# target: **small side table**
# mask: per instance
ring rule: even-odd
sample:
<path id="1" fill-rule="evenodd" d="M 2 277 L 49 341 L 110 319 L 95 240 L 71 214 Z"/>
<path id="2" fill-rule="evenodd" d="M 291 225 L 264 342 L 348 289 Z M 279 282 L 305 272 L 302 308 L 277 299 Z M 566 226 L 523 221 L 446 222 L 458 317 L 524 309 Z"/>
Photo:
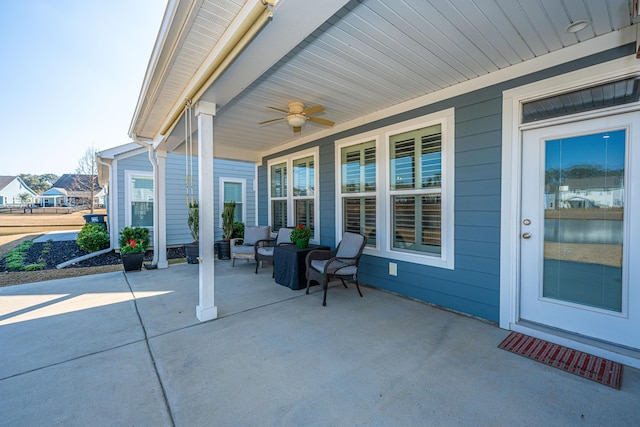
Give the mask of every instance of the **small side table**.
<path id="1" fill-rule="evenodd" d="M 330 250 L 329 246 L 309 244 L 307 248 L 299 248 L 294 244 L 290 245 L 283 245 L 274 247 L 274 276 L 276 283 L 290 288 L 294 290 L 306 289 L 306 270 L 305 259 L 308 253 L 313 250 Z"/>

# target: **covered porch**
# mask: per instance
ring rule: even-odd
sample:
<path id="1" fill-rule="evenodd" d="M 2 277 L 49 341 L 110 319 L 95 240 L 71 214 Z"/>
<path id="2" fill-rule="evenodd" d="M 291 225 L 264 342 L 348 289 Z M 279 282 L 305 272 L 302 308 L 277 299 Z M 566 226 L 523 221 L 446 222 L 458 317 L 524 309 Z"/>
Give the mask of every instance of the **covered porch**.
<path id="1" fill-rule="evenodd" d="M 217 320 L 199 323 L 192 310 L 198 299 L 198 267 L 179 263 L 168 269 L 126 274 L 121 272 L 0 288 L 0 338 L 3 362 L 0 366 L 0 412 L 6 425 L 281 425 L 584 425 L 632 425 L 637 422 L 640 371 L 625 366 L 621 390 L 616 390 L 498 349 L 497 344 L 509 333 L 496 325 L 366 286 L 360 299 L 353 287 L 332 286 L 327 308 L 321 307 L 322 293 L 316 286 L 309 295 L 275 284 L 267 267 L 254 274 L 254 264 L 215 260 Z"/>

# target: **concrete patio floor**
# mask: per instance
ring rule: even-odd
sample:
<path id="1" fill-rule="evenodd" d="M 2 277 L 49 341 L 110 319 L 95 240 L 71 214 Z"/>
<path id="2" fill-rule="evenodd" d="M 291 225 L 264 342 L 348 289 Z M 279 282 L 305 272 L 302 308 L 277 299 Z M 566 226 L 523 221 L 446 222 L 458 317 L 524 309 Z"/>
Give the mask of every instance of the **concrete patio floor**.
<path id="1" fill-rule="evenodd" d="M 255 275 L 253 263 L 216 261 L 216 303 L 220 318 L 200 324 L 194 315 L 198 299 L 197 265 L 175 264 L 168 269 L 128 273 L 119 272 L 0 288 L 0 426 L 52 425 L 203 426 L 288 426 L 541 425 L 638 425 L 640 421 L 640 371 L 625 366 L 620 391 L 498 349 L 497 345 L 508 333 L 497 326 L 370 288 L 363 288 L 364 298 L 360 298 L 353 286 L 345 290 L 339 282 L 329 289 L 327 308 L 321 306 L 322 292 L 317 286 L 310 295 L 274 284 L 269 266 Z"/>

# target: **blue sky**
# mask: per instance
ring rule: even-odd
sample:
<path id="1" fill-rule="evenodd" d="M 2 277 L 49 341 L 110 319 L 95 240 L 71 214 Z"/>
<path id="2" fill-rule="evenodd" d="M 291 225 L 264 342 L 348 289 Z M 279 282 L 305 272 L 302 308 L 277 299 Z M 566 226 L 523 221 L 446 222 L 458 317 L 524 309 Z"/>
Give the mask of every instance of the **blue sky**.
<path id="1" fill-rule="evenodd" d="M 62 173 L 73 173 L 86 149 L 92 146 L 100 150 L 131 142 L 127 134 L 149 60 L 166 6 L 166 0 L 55 0 L 41 1 L 1 0 L 0 5 L 0 132 L 0 175 Z"/>

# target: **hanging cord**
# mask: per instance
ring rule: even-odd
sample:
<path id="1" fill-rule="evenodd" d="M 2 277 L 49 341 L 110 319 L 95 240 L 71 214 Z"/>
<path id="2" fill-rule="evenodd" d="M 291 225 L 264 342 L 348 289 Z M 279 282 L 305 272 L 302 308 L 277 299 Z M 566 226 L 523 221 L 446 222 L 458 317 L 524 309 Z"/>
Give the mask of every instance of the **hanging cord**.
<path id="1" fill-rule="evenodd" d="M 192 135 L 191 100 L 187 100 L 185 107 L 185 174 L 186 196 L 186 201 L 187 207 L 192 206 L 195 202 L 193 186 L 193 142 Z"/>
<path id="2" fill-rule="evenodd" d="M 195 202 L 195 198 L 193 180 L 193 136 L 192 138 L 193 132 L 192 119 L 191 108 L 192 110 L 191 104 L 191 100 L 188 101 L 189 109 L 188 119 L 189 135 L 189 143 L 190 149 L 189 147 L 190 153 L 189 157 L 190 163 L 190 188 L 191 200 L 192 206 Z"/>

